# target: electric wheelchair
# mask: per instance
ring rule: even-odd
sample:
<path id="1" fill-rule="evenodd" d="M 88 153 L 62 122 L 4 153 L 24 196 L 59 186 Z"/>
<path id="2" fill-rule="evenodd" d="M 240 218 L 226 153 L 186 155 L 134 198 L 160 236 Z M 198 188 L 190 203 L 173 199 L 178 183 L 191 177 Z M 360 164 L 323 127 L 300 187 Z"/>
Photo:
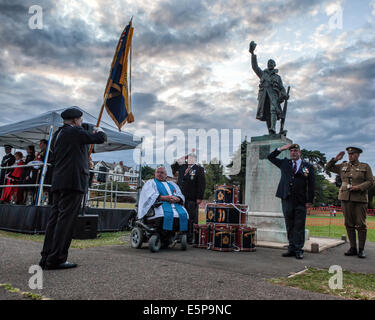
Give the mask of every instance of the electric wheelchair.
<path id="1" fill-rule="evenodd" d="M 144 242 L 148 242 L 150 251 L 153 252 L 158 252 L 162 248 L 174 247 L 179 242 L 181 250 L 187 250 L 187 236 L 186 232 L 179 232 L 179 218 L 173 218 L 173 231 L 163 230 L 163 225 L 164 217 L 153 218 L 155 215 L 155 208 L 159 207 L 163 202 L 156 202 L 150 209 L 146 215 L 141 219 L 136 220 L 130 236 L 131 247 L 139 249 L 141 248 Z"/>

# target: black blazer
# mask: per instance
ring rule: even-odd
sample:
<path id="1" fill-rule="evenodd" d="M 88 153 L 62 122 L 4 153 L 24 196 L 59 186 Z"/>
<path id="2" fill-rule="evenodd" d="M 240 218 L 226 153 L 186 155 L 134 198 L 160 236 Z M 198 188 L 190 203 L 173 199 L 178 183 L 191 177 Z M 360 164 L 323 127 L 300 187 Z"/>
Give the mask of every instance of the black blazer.
<path id="1" fill-rule="evenodd" d="M 312 165 L 306 161 L 302 161 L 298 171 L 297 171 L 295 175 L 293 173 L 293 167 L 292 160 L 287 158 L 281 159 L 276 158 L 281 152 L 276 149 L 268 155 L 268 160 L 278 167 L 281 171 L 281 178 L 277 189 L 276 196 L 284 200 L 289 198 L 294 200 L 300 204 L 313 203 L 314 197 L 315 184 L 314 169 Z"/>
<path id="2" fill-rule="evenodd" d="M 6 154 L 3 158 L 1 164 L 2 167 L 6 167 L 11 166 L 15 164 L 15 157 L 13 154 L 9 153 L 10 154 Z M 2 184 L 6 184 L 5 178 L 5 174 L 10 172 L 14 169 L 2 169 L 0 175 L 0 183 Z"/>
<path id="3" fill-rule="evenodd" d="M 178 167 L 179 176 L 178 177 L 178 184 L 182 192 L 185 197 L 185 201 L 189 200 L 192 201 L 201 200 L 204 198 L 204 194 L 206 185 L 204 168 L 197 164 L 193 165 L 190 172 L 185 176 L 184 174 L 187 167 L 187 163 Z"/>
<path id="4" fill-rule="evenodd" d="M 55 133 L 51 142 L 52 160 L 53 165 L 52 184 L 51 191 L 64 190 L 74 190 L 82 193 L 87 192 L 89 176 L 89 165 L 88 152 L 90 144 L 102 144 L 106 139 L 106 134 L 102 132 L 95 133 L 91 133 L 81 127 L 77 127 L 66 124 Z"/>

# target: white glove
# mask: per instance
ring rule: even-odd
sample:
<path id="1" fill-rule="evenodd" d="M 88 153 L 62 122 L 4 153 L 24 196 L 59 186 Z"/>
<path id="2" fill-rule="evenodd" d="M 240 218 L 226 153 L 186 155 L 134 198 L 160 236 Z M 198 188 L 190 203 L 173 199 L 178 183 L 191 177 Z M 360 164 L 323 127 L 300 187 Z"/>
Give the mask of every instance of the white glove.
<path id="1" fill-rule="evenodd" d="M 102 128 L 98 127 L 94 127 L 94 132 L 103 132 L 104 134 L 104 130 Z"/>

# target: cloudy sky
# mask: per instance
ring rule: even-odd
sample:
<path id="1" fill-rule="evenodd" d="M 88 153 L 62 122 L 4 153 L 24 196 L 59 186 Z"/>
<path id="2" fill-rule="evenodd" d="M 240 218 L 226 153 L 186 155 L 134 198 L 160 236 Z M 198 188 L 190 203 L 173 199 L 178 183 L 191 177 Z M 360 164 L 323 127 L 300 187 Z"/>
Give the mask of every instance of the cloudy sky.
<path id="1" fill-rule="evenodd" d="M 110 66 L 119 35 L 132 16 L 135 29 L 133 40 L 132 82 L 134 123 L 125 125 L 124 130 L 133 133 L 148 129 L 154 132 L 156 121 L 165 121 L 165 129 L 180 129 L 187 135 L 187 129 L 215 129 L 234 128 L 241 129 L 242 138 L 267 134 L 265 123 L 256 120 L 258 78 L 251 69 L 248 49 L 251 39 L 258 44 L 256 51 L 260 67 L 265 69 L 268 58 L 274 58 L 285 86 L 291 86 L 286 127 L 290 139 L 307 149 L 323 151 L 330 158 L 350 145 L 362 147 L 365 152 L 360 159 L 371 164 L 375 164 L 375 56 L 375 0 L 281 0 L 277 1 L 243 0 L 180 0 L 170 1 L 146 0 L 132 1 L 128 0 L 108 1 L 96 0 L 76 1 L 0 0 L 0 102 L 1 112 L 0 125 L 26 119 L 46 111 L 76 105 L 96 116 L 99 112 Z M 39 5 L 43 10 L 43 29 L 31 29 L 28 22 L 33 15 L 28 9 L 33 5 Z M 111 161 L 125 160 L 125 164 L 131 164 L 132 155 L 128 152 L 96 155 L 96 159 Z M 103 120 L 112 123 L 106 114 Z"/>

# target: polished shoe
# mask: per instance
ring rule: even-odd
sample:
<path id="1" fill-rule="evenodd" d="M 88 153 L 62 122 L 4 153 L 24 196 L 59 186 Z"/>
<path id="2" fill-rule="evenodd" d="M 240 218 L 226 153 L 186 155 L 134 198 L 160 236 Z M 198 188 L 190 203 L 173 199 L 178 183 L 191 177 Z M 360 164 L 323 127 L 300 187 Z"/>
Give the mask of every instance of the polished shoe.
<path id="1" fill-rule="evenodd" d="M 39 263 L 39 266 L 44 270 L 46 267 L 46 260 L 42 258 Z"/>
<path id="2" fill-rule="evenodd" d="M 78 264 L 67 262 L 56 265 L 46 265 L 45 269 L 50 270 L 64 269 L 68 269 L 77 267 L 77 265 Z"/>
<path id="3" fill-rule="evenodd" d="M 366 257 L 365 253 L 363 249 L 361 250 L 360 248 L 358 255 L 359 258 L 366 258 Z"/>
<path id="4" fill-rule="evenodd" d="M 284 253 L 283 252 L 282 257 L 294 257 L 295 255 L 295 253 L 290 251 Z"/>
<path id="5" fill-rule="evenodd" d="M 302 252 L 296 252 L 295 256 L 297 260 L 298 259 L 303 259 L 303 257 L 304 257 Z"/>
<path id="6" fill-rule="evenodd" d="M 354 256 L 358 254 L 357 251 L 357 250 L 358 249 L 354 248 L 351 247 L 348 251 L 343 254 L 346 256 Z"/>

